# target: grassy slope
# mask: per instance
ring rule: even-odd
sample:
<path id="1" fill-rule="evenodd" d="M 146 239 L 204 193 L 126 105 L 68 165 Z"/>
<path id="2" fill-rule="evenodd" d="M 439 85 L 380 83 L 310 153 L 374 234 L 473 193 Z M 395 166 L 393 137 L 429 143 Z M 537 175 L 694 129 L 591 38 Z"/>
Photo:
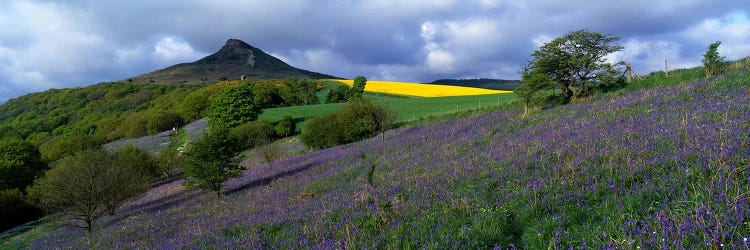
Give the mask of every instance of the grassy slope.
<path id="1" fill-rule="evenodd" d="M 743 238 L 750 236 L 750 169 L 750 86 L 750 73 L 729 74 L 714 82 L 666 83 L 648 84 L 649 78 L 624 91 L 545 111 L 527 120 L 518 120 L 519 110 L 505 111 L 391 131 L 384 143 L 377 139 L 283 159 L 271 170 L 263 165 L 253 167 L 241 178 L 230 181 L 227 186 L 233 193 L 220 200 L 209 193 L 185 190 L 177 182 L 158 187 L 112 216 L 101 221 L 98 230 L 91 234 L 68 228 L 54 229 L 49 222 L 3 242 L 11 247 L 97 247 L 156 248 L 207 247 L 294 248 L 307 247 L 330 248 L 485 247 L 514 245 L 534 249 L 574 246 L 636 248 L 718 247 L 722 244 L 736 248 L 746 246 Z"/>

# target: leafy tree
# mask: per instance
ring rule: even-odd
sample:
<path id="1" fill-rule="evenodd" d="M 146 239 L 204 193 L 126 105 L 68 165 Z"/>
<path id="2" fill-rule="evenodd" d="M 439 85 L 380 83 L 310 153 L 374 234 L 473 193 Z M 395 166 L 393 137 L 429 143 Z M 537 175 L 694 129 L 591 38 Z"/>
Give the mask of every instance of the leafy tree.
<path id="1" fill-rule="evenodd" d="M 213 128 L 205 133 L 201 139 L 193 143 L 186 153 L 186 163 L 184 167 L 184 172 L 187 179 L 185 185 L 206 190 L 212 190 L 216 192 L 217 196 L 221 196 L 224 183 L 228 179 L 240 176 L 244 169 L 236 159 L 241 150 L 236 139 L 229 136 L 227 129 L 219 128 Z"/>
<path id="2" fill-rule="evenodd" d="M 703 60 L 702 61 L 704 65 L 706 77 L 707 79 L 720 74 L 724 71 L 723 66 L 725 58 L 718 53 L 718 48 L 722 42 L 717 41 L 711 44 L 710 44 L 707 50 L 703 56 Z"/>
<path id="3" fill-rule="evenodd" d="M 15 189 L 24 190 L 28 185 L 32 184 L 34 179 L 42 175 L 47 166 L 41 159 L 41 155 L 37 147 L 27 142 L 17 139 L 5 139 L 0 142 L 0 190 L 7 189 Z"/>
<path id="4" fill-rule="evenodd" d="M 296 129 L 296 125 L 292 117 L 287 115 L 283 119 L 279 121 L 275 128 L 276 132 L 276 134 L 283 137 L 287 137 L 290 135 L 294 134 L 294 133 Z"/>
<path id="5" fill-rule="evenodd" d="M 520 97 L 524 104 L 524 109 L 523 118 L 525 118 L 528 113 L 528 110 L 531 105 L 538 104 L 542 98 L 541 91 L 545 90 L 550 88 L 550 86 L 554 86 L 554 81 L 548 78 L 547 75 L 537 73 L 533 73 L 529 70 L 525 70 L 522 76 L 522 84 L 515 88 L 514 93 Z"/>
<path id="6" fill-rule="evenodd" d="M 331 90 L 327 95 L 326 99 L 326 103 L 339 103 L 346 102 L 350 97 L 351 92 L 351 88 L 349 86 L 345 85 L 340 85 L 335 89 Z"/>
<path id="7" fill-rule="evenodd" d="M 364 93 L 365 88 L 367 80 L 364 76 L 358 76 L 354 79 L 350 94 L 350 98 L 358 99 L 361 98 Z"/>
<path id="8" fill-rule="evenodd" d="M 539 50 L 532 53 L 532 59 L 530 63 L 530 73 L 534 75 L 539 74 L 544 75 L 553 81 L 562 92 L 563 104 L 569 103 L 572 98 L 588 95 L 590 89 L 606 80 L 611 80 L 620 72 L 614 67 L 622 63 L 614 65 L 606 62 L 606 56 L 611 53 L 619 51 L 624 47 L 611 45 L 621 38 L 584 30 L 578 30 L 567 34 L 541 46 Z"/>
<path id="9" fill-rule="evenodd" d="M 41 207 L 49 211 L 54 211 L 60 209 L 66 209 L 69 220 L 68 226 L 84 228 L 89 231 L 93 230 L 94 222 L 99 218 L 111 212 L 126 199 L 134 196 L 146 190 L 149 186 L 148 178 L 140 172 L 130 167 L 127 162 L 117 162 L 112 155 L 100 150 L 87 150 L 62 159 L 41 178 L 36 180 L 28 190 L 30 198 Z"/>
<path id="10" fill-rule="evenodd" d="M 254 95 L 252 87 L 248 85 L 240 85 L 238 86 L 233 86 L 220 95 L 211 106 L 211 110 L 209 114 L 209 123 L 212 127 L 223 126 L 231 128 L 244 123 L 255 120 L 262 111 L 262 107 L 254 103 Z"/>

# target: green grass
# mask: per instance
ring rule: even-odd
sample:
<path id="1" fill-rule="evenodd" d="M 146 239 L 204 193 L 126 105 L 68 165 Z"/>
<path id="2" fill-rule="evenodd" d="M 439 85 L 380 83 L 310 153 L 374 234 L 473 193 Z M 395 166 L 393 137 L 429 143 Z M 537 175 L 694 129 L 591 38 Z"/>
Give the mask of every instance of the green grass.
<path id="1" fill-rule="evenodd" d="M 394 96 L 378 94 L 372 94 L 366 93 L 365 97 L 375 104 L 383 106 L 394 111 L 398 114 L 396 122 L 400 124 L 408 124 L 431 117 L 438 117 L 470 111 L 484 110 L 490 107 L 497 107 L 511 102 L 517 99 L 516 94 L 499 94 L 468 96 L 444 97 L 431 98 Z M 310 117 L 317 117 L 329 114 L 337 111 L 345 104 L 336 102 L 335 104 L 324 104 L 300 106 L 265 109 L 258 119 L 273 122 L 280 121 L 283 117 L 288 115 L 295 119 L 298 128 L 304 127 L 304 119 Z"/>

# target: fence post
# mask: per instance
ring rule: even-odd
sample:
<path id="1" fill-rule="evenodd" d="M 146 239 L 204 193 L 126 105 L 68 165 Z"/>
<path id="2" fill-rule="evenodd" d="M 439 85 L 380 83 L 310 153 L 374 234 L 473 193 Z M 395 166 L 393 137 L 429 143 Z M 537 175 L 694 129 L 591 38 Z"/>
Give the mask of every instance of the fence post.
<path id="1" fill-rule="evenodd" d="M 632 81 L 632 72 L 631 65 L 630 63 L 626 63 L 627 81 L 627 83 L 631 83 Z"/>
<path id="2" fill-rule="evenodd" d="M 665 73 L 666 77 L 669 77 L 669 73 L 668 62 L 666 58 L 665 61 Z"/>

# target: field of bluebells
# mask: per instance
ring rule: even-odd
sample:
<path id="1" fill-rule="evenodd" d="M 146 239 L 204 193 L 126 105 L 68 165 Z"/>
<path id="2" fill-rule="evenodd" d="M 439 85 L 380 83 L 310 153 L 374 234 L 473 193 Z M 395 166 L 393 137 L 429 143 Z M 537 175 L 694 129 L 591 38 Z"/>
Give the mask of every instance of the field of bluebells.
<path id="1" fill-rule="evenodd" d="M 367 141 L 281 159 L 271 168 L 264 164 L 253 166 L 242 177 L 227 182 L 228 196 L 217 199 L 213 193 L 185 189 L 178 181 L 155 188 L 138 200 L 128 204 L 115 215 L 101 220 L 97 229 L 89 234 L 76 229 L 54 227 L 53 219 L 6 242 L 10 247 L 53 248 L 153 248 L 163 249 L 204 248 L 312 248 L 316 249 L 409 248 L 467 249 L 482 248 L 571 248 L 620 249 L 749 248 L 750 242 L 750 72 L 727 74 L 720 79 L 656 87 L 615 94 L 540 112 L 525 120 L 519 120 L 520 111 L 504 111 L 390 131 L 384 142 L 378 137 Z"/>

